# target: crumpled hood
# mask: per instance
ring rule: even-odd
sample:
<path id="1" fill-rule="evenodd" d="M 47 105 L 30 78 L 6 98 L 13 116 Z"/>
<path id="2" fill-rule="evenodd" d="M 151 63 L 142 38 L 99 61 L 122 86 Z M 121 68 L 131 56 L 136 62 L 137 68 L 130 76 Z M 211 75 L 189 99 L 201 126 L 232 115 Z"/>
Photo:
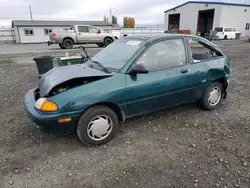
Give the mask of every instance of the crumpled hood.
<path id="1" fill-rule="evenodd" d="M 51 90 L 51 89 L 60 84 L 72 79 L 77 78 L 93 77 L 98 76 L 112 76 L 112 72 L 111 74 L 103 72 L 93 68 L 91 68 L 85 65 L 81 64 L 80 65 L 76 65 L 64 66 L 56 67 L 52 69 L 43 75 L 39 80 L 38 86 L 40 91 L 40 96 L 43 97 L 48 95 Z"/>

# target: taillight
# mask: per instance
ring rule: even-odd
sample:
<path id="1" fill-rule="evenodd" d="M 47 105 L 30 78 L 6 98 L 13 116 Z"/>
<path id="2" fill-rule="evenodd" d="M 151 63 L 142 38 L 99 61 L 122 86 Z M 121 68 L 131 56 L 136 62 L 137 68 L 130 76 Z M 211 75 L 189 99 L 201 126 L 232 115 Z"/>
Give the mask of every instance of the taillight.
<path id="1" fill-rule="evenodd" d="M 56 37 L 56 33 L 54 32 L 53 31 L 51 35 L 53 39 Z"/>

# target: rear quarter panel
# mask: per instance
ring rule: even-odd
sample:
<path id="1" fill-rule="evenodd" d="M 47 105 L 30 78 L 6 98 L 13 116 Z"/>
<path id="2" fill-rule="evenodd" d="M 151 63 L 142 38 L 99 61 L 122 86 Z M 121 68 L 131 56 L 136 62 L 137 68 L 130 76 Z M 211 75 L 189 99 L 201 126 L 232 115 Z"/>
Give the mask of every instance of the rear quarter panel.
<path id="1" fill-rule="evenodd" d="M 228 79 L 230 74 L 229 64 L 227 58 L 225 57 L 220 57 L 212 60 L 205 61 L 201 63 L 202 68 L 206 73 L 206 77 L 207 83 L 211 83 L 219 79 L 223 78 Z"/>
<path id="2" fill-rule="evenodd" d="M 62 43 L 64 39 L 68 37 L 68 38 L 72 38 L 74 41 L 75 44 L 77 42 L 76 37 L 76 33 L 71 31 L 66 31 L 64 32 L 56 32 L 56 41 L 60 43 Z"/>

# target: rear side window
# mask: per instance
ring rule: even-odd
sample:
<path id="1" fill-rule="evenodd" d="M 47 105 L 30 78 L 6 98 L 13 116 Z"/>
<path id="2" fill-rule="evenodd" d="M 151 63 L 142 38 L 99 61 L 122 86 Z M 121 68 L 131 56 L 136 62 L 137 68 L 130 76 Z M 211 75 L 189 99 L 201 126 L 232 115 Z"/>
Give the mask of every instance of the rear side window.
<path id="1" fill-rule="evenodd" d="M 225 28 L 224 31 L 226 32 L 230 32 L 231 30 L 231 28 Z"/>
<path id="2" fill-rule="evenodd" d="M 214 29 L 216 30 L 215 31 L 219 32 L 223 32 L 223 28 L 222 27 L 218 27 Z"/>
<path id="3" fill-rule="evenodd" d="M 137 64 L 142 64 L 151 72 L 163 70 L 169 68 L 185 65 L 186 63 L 186 58 L 184 42 L 182 39 L 172 39 L 170 40 L 162 41 L 155 44 L 150 47 L 140 58 L 136 63 Z"/>
<path id="4" fill-rule="evenodd" d="M 88 27 L 84 26 L 78 26 L 78 30 L 79 32 L 88 33 L 89 32 Z"/>
<path id="5" fill-rule="evenodd" d="M 187 39 L 190 47 L 190 56 L 192 59 L 194 64 L 195 63 L 200 62 L 202 61 L 211 59 L 219 56 L 223 56 L 223 55 L 212 47 L 200 40 L 195 38 L 189 38 Z"/>

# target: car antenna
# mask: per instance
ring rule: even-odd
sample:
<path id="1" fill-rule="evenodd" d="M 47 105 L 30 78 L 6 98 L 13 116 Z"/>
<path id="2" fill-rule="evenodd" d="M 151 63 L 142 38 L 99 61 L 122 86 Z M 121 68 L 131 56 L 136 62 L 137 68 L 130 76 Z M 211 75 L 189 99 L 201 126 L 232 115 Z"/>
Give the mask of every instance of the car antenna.
<path id="1" fill-rule="evenodd" d="M 79 48 L 81 48 L 84 52 L 85 53 L 87 58 L 91 61 L 91 58 L 86 51 L 84 46 L 80 46 Z"/>

